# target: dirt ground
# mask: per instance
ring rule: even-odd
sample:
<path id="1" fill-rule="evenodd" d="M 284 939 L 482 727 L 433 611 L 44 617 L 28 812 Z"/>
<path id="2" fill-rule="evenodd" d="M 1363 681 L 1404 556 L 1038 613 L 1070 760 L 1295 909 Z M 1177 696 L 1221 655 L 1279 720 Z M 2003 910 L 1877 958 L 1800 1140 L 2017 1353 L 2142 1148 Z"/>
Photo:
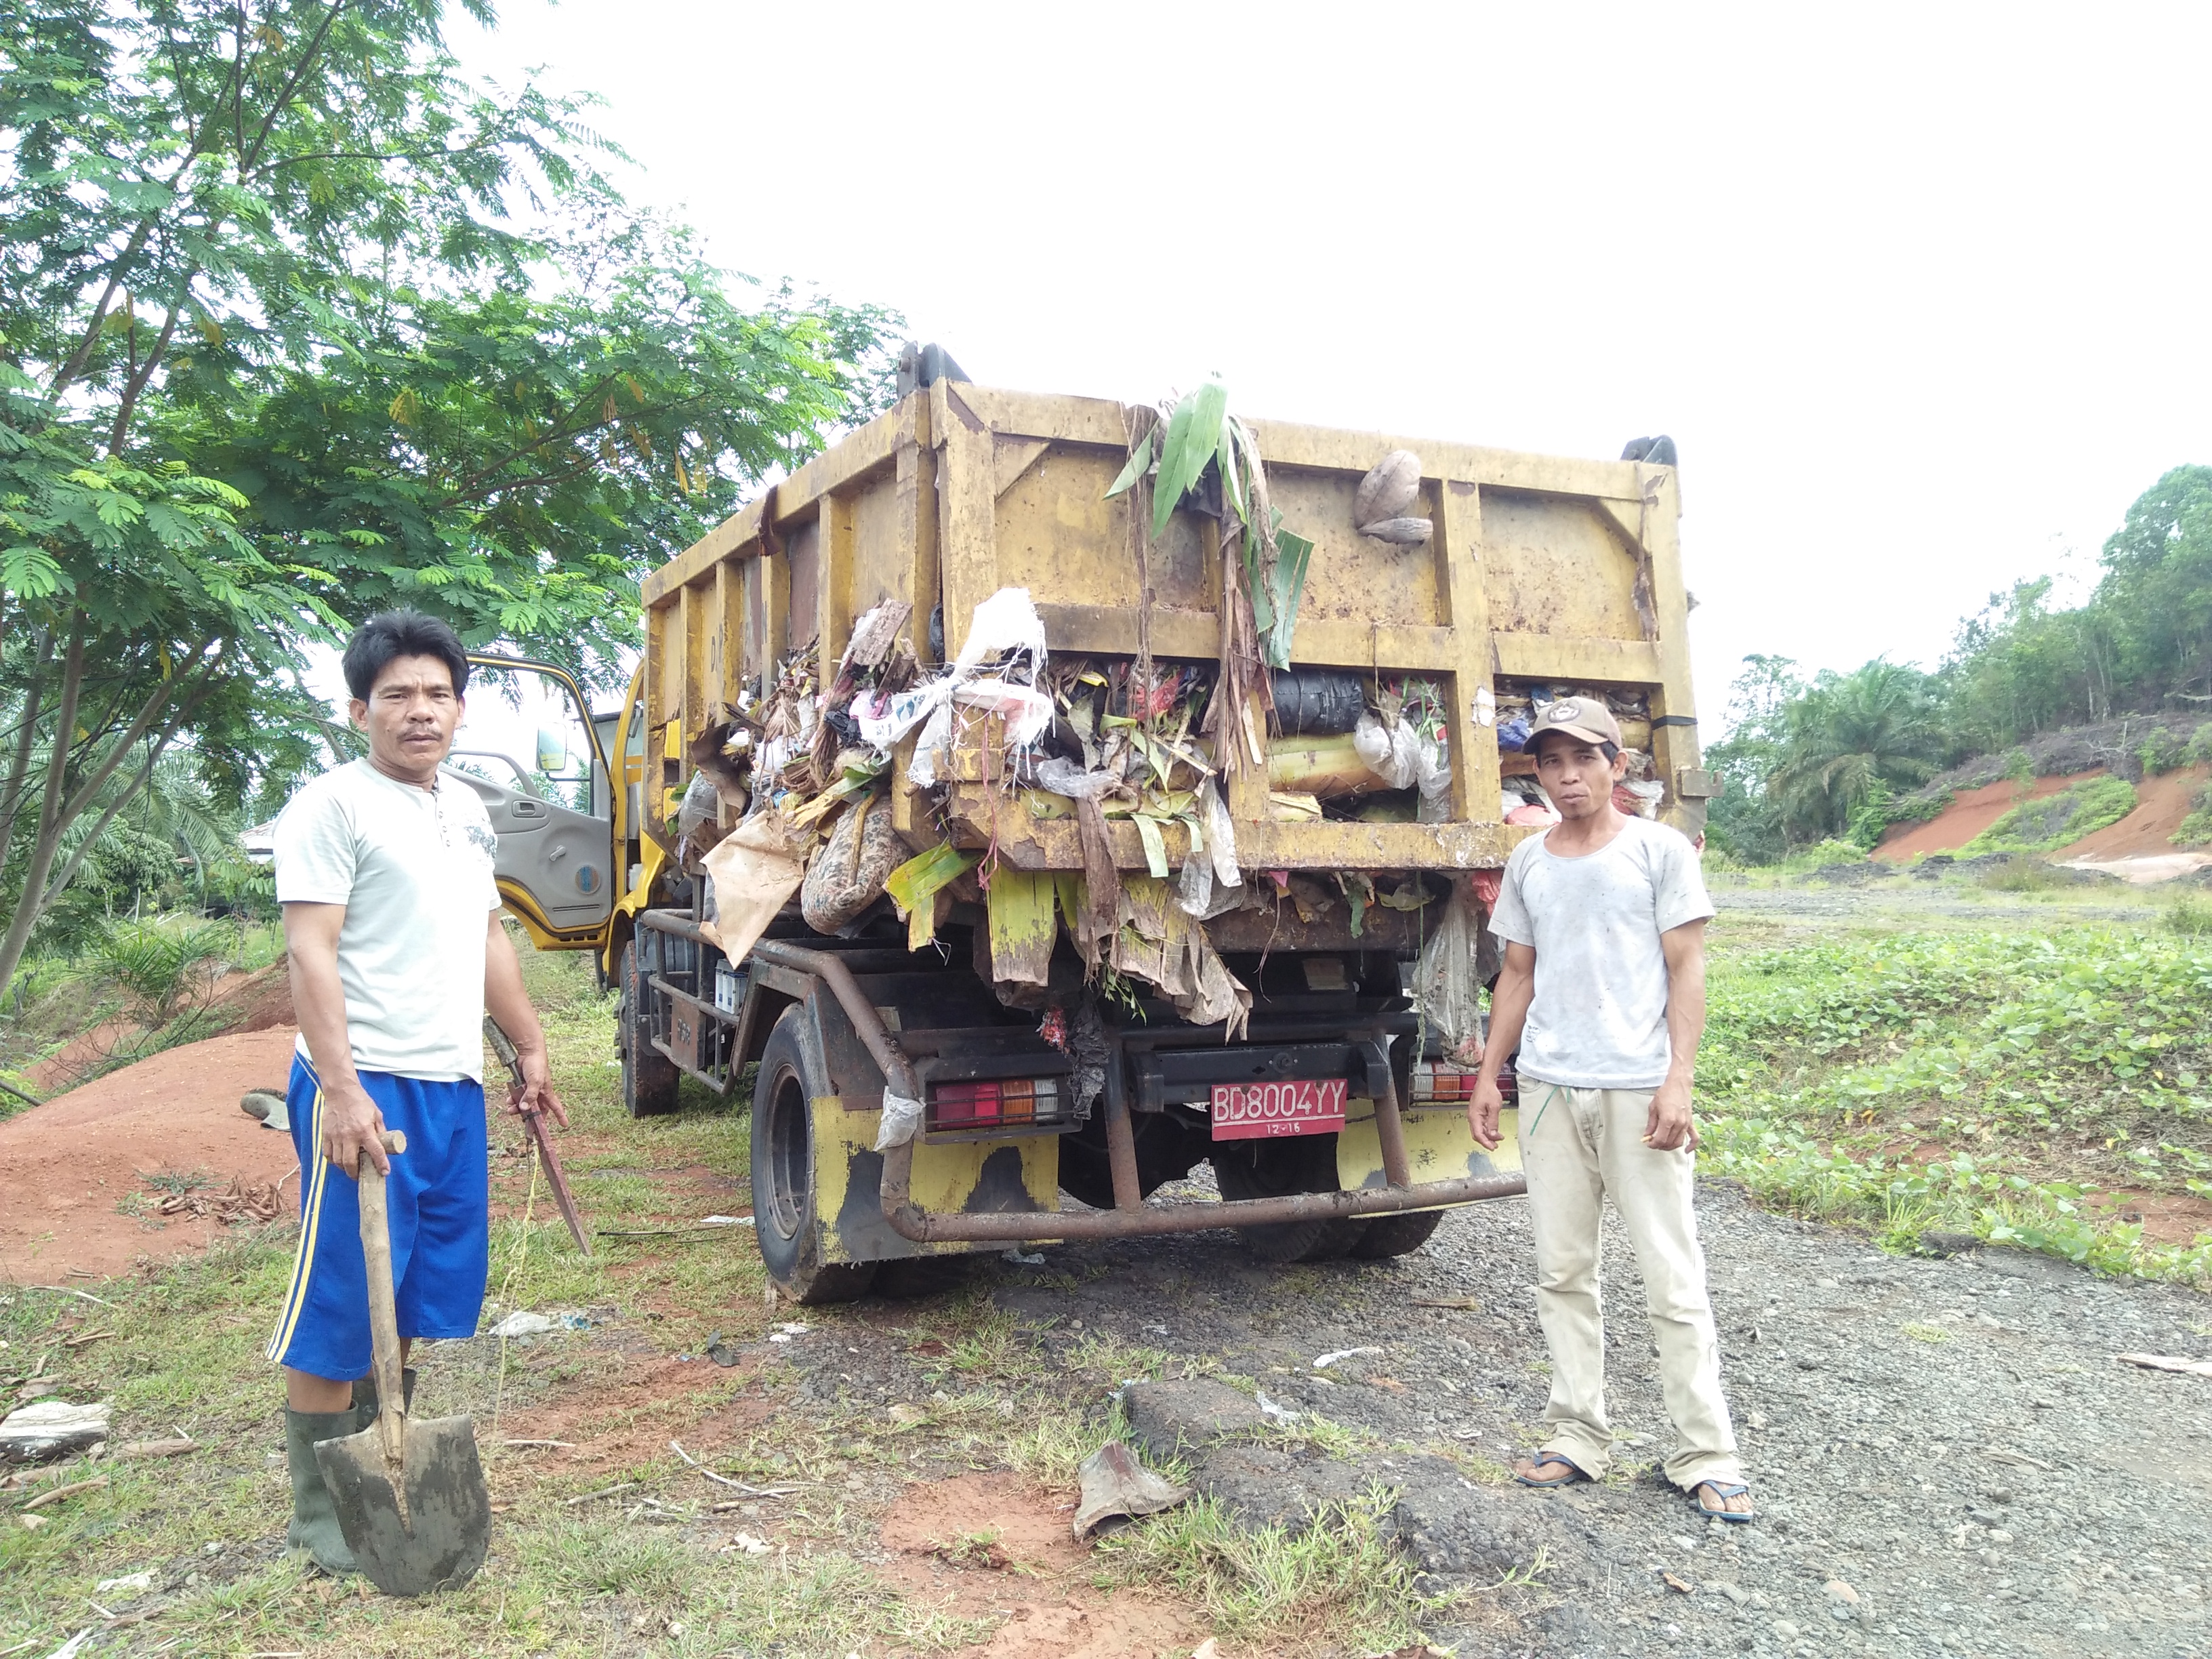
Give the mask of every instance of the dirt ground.
<path id="1" fill-rule="evenodd" d="M 209 985 L 198 1004 L 228 1035 L 245 1035 L 296 1025 L 286 963 L 281 962 L 252 973 L 233 972 Z M 22 1079 L 33 1089 L 49 1097 L 77 1086 L 122 1046 L 140 1036 L 140 1028 L 133 1022 L 106 1021 L 78 1035 L 57 1053 L 26 1069 Z"/>
<path id="2" fill-rule="evenodd" d="M 226 1231 L 225 1223 L 209 1218 L 133 1216 L 117 1206 L 151 1207 L 164 1194 L 145 1177 L 161 1174 L 202 1176 L 207 1187 L 280 1182 L 285 1208 L 296 1212 L 296 1163 L 289 1135 L 266 1129 L 240 1110 L 240 1097 L 248 1088 L 283 1088 L 296 1032 L 289 1026 L 272 1026 L 170 1049 L 0 1121 L 0 1275 L 60 1283 L 73 1276 L 128 1273 L 141 1256 L 158 1262 L 200 1249 Z"/>
<path id="3" fill-rule="evenodd" d="M 1902 862 L 1925 853 L 1956 851 L 1990 828 L 2023 799 L 2019 785 L 2006 781 L 1958 792 L 1949 806 L 1936 817 L 1919 823 L 1897 826 L 1886 833 L 1871 856 L 1886 861 Z M 2101 769 L 2069 776 L 2036 778 L 2027 790 L 2025 799 L 2038 799 L 2054 794 L 2076 783 L 2104 775 Z"/>

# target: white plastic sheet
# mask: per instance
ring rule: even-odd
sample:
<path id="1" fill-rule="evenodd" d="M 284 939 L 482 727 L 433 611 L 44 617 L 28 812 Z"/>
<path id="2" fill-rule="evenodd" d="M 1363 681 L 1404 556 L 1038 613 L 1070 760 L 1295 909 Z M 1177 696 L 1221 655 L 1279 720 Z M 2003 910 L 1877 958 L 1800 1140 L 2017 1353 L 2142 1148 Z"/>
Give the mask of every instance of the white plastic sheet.
<path id="1" fill-rule="evenodd" d="M 912 1139 L 921 1125 L 924 1111 L 923 1103 L 887 1088 L 883 1097 L 883 1109 L 873 1150 L 885 1152 Z"/>

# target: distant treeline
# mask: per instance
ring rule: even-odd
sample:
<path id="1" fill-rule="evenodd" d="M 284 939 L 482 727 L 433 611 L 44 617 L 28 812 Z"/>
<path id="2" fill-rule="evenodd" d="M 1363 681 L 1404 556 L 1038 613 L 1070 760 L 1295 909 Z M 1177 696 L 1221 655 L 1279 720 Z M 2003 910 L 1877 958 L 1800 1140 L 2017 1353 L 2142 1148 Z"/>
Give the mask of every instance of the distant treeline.
<path id="1" fill-rule="evenodd" d="M 1707 753 L 1729 785 L 1713 807 L 1709 834 L 1715 847 L 1747 862 L 1772 862 L 1798 846 L 1834 838 L 1870 846 L 1891 821 L 1920 813 L 1902 804 L 1940 774 L 1972 757 L 2011 752 L 2011 770 L 2032 770 L 2026 746 L 2040 733 L 2143 716 L 2170 747 L 2166 730 L 2196 715 L 2212 720 L 2212 466 L 2175 467 L 2136 500 L 2101 552 L 2100 580 L 2087 602 L 2075 609 L 2052 609 L 2050 577 L 2019 582 L 1960 627 L 1951 651 L 1933 673 L 1877 659 L 1847 674 L 1826 670 L 1808 679 L 1785 658 L 1751 656 L 1733 688 L 1725 720 L 1729 734 Z"/>

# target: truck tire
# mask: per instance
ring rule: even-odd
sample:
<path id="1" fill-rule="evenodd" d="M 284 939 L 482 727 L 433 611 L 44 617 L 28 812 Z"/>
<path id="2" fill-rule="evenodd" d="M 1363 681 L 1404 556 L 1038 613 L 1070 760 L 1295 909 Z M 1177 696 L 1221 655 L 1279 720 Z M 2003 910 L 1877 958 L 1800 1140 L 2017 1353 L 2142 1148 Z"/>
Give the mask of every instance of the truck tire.
<path id="1" fill-rule="evenodd" d="M 617 972 L 621 994 L 618 1008 L 617 1044 L 622 1063 L 622 1097 L 626 1112 L 634 1119 L 674 1113 L 678 1106 L 679 1069 L 651 1042 L 651 1021 L 647 1013 L 647 988 L 635 940 L 624 946 Z"/>
<path id="2" fill-rule="evenodd" d="M 770 1034 L 757 1073 L 750 1111 L 751 1176 L 756 1239 L 769 1279 L 786 1297 L 802 1305 L 849 1301 L 866 1294 L 875 1278 L 877 1263 L 835 1264 L 821 1261 L 814 1177 L 811 1102 L 827 1091 L 822 1081 L 810 1075 L 803 1030 L 807 1014 L 803 1005 L 787 1008 Z"/>
<path id="3" fill-rule="evenodd" d="M 1380 1215 L 1367 1218 L 1364 1231 L 1348 1252 L 1354 1259 L 1379 1259 L 1405 1255 L 1417 1249 L 1432 1237 L 1444 1215 L 1443 1211 L 1422 1211 Z"/>
<path id="4" fill-rule="evenodd" d="M 1225 1200 L 1244 1200 L 1338 1190 L 1334 1134 L 1256 1139 L 1215 1146 L 1212 1157 L 1218 1183 Z M 1361 1218 L 1329 1218 L 1314 1220 L 1242 1227 L 1237 1230 L 1249 1251 L 1262 1261 L 1286 1263 L 1322 1261 L 1344 1256 L 1359 1243 L 1368 1223 Z"/>

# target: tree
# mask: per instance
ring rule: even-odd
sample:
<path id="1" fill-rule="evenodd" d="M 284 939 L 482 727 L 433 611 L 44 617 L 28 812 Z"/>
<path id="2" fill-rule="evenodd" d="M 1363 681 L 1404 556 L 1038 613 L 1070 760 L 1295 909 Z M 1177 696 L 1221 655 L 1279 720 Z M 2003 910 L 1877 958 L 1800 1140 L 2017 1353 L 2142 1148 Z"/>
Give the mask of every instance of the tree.
<path id="1" fill-rule="evenodd" d="M 257 753 L 303 716 L 301 646 L 398 601 L 447 615 L 471 642 L 512 641 L 606 684 L 635 633 L 636 580 L 728 512 L 769 467 L 792 465 L 884 399 L 888 314 L 772 295 L 748 309 L 681 230 L 628 207 L 599 168 L 616 152 L 582 123 L 582 103 L 462 84 L 442 46 L 439 0 L 7 0 L 0 64 L 0 992 L 39 919 L 67 887 L 88 843 L 173 748 L 203 756 L 234 794 L 253 782 Z"/>
<path id="2" fill-rule="evenodd" d="M 1754 653 L 1743 659 L 1743 668 L 1733 684 L 1723 718 L 1727 735 L 1705 751 L 1705 764 L 1721 776 L 1724 788 L 1708 810 L 1707 838 L 1717 849 L 1745 862 L 1763 863 L 1779 859 L 1786 850 L 1787 835 L 1779 803 L 1768 788 L 1768 781 L 1784 755 L 1786 710 L 1807 689 L 1794 661 L 1777 655 Z"/>
<path id="3" fill-rule="evenodd" d="M 1946 743 L 1938 721 L 1937 686 L 1929 675 L 1878 658 L 1846 676 L 1826 671 L 1782 709 L 1780 747 L 1767 783 L 1792 840 L 1812 840 L 1847 832 L 1864 807 L 1884 792 L 1911 787 L 1931 776 Z"/>

